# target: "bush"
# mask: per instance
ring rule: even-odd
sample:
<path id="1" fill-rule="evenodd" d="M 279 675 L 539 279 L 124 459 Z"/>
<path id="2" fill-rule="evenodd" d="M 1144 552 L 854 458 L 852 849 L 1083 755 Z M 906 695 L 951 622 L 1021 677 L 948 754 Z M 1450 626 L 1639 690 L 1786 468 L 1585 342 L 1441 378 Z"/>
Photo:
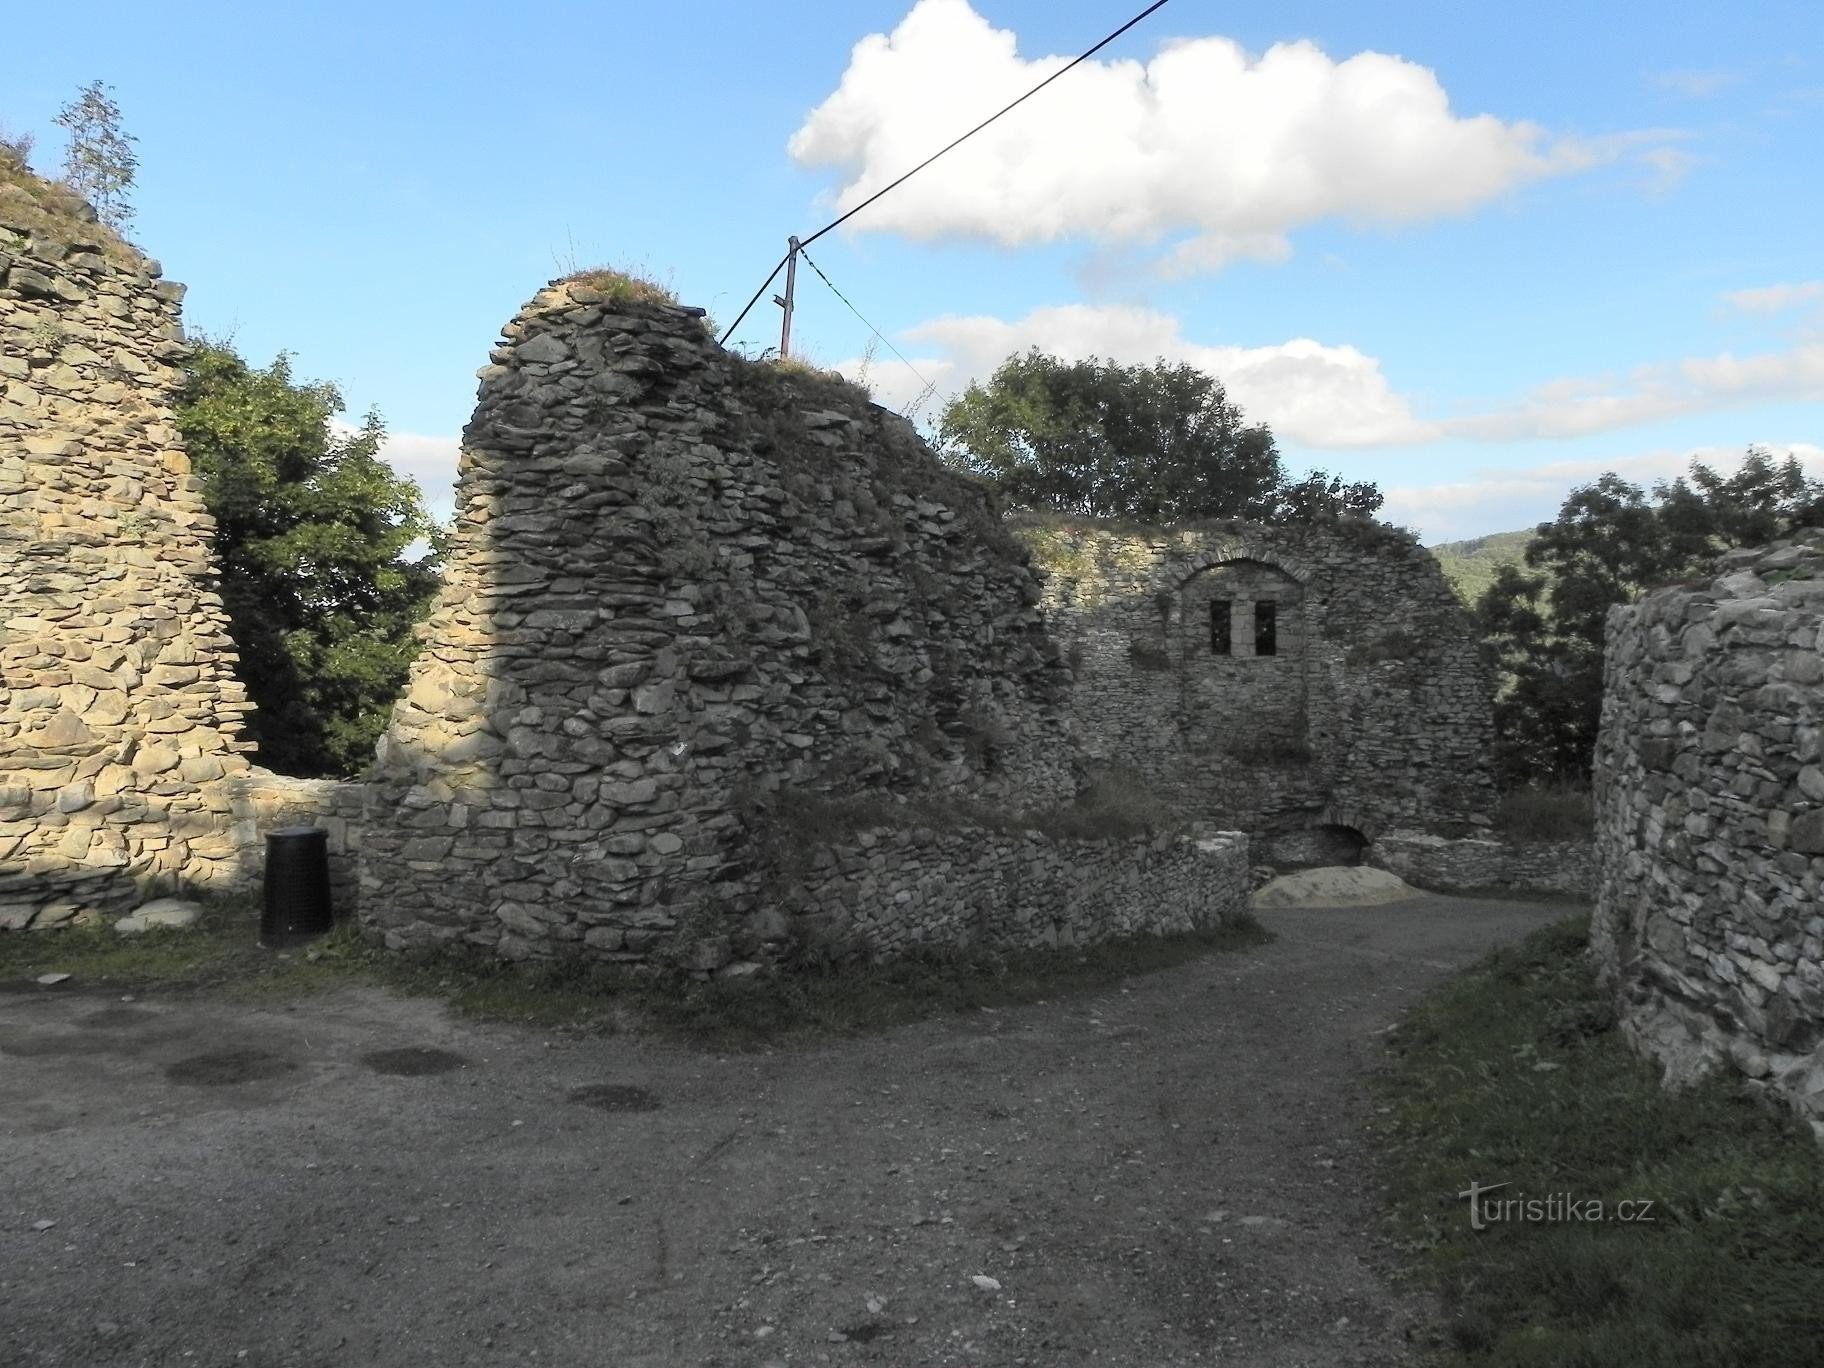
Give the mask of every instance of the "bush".
<path id="1" fill-rule="evenodd" d="M 1512 789 L 1502 796 L 1495 817 L 1497 833 L 1508 840 L 1523 843 L 1588 840 L 1594 835 L 1594 812 L 1592 796 L 1587 788 L 1575 784 L 1561 783 Z"/>

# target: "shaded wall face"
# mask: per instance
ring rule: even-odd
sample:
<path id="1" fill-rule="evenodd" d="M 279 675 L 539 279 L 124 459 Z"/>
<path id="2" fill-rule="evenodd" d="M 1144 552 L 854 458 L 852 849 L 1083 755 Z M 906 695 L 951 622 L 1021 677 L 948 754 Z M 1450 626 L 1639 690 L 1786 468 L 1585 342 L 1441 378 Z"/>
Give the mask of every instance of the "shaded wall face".
<path id="1" fill-rule="evenodd" d="M 515 957 L 576 952 L 632 961 L 689 958 L 695 946 L 725 942 L 744 955 L 778 931 L 758 905 L 763 852 L 752 848 L 753 817 L 781 787 L 853 795 L 964 794 L 1027 808 L 1074 794 L 1066 672 L 1044 629 L 1037 583 L 976 493 L 943 469 L 907 426 L 843 387 L 753 366 L 721 351 L 687 309 L 613 304 L 574 284 L 542 293 L 509 327 L 486 370 L 461 460 L 455 542 L 445 588 L 382 747 L 363 851 L 363 913 L 396 946 L 459 939 Z"/>
<path id="2" fill-rule="evenodd" d="M 1487 824 L 1494 794 L 1486 762 L 1492 737 L 1491 687 L 1477 660 L 1469 621 L 1427 553 L 1396 536 L 1234 523 L 1147 534 L 1029 517 L 1016 527 L 1047 574 L 1046 602 L 1055 633 L 1076 666 L 1075 714 L 1085 745 L 1104 760 L 1131 765 L 1201 819 L 1280 839 L 1324 825 L 1350 826 L 1368 837 L 1400 828 L 1453 830 Z M 1301 853 L 1313 844 L 1279 839 L 1260 847 Z"/>
<path id="3" fill-rule="evenodd" d="M 1595 774 L 1597 809 L 1597 907 L 1591 934 L 1599 963 L 1619 994 L 1624 1026 L 1679 1081 L 1716 1064 L 1730 1064 L 1824 1121 L 1824 679 L 1824 533 L 1799 542 L 1724 557 L 1730 572 L 1712 585 L 1661 591 L 1610 615 L 1605 660 L 1605 695 Z"/>
<path id="4" fill-rule="evenodd" d="M 1280 568 L 1261 562 L 1235 561 L 1196 572 L 1177 588 L 1174 607 L 1179 620 L 1179 668 L 1184 690 L 1182 729 L 1193 754 L 1222 757 L 1278 754 L 1293 759 L 1308 750 L 1308 682 L 1302 585 Z"/>
<path id="5" fill-rule="evenodd" d="M 174 425 L 169 403 L 179 380 L 181 287 L 159 280 L 157 267 L 90 228 L 51 234 L 39 217 L 14 221 L 0 199 L 0 601 L 0 928 L 39 927 L 121 909 L 142 892 L 185 884 L 225 884 L 233 874 L 237 846 L 225 778 L 248 768 L 238 737 L 245 703 L 213 578 L 210 521 Z"/>

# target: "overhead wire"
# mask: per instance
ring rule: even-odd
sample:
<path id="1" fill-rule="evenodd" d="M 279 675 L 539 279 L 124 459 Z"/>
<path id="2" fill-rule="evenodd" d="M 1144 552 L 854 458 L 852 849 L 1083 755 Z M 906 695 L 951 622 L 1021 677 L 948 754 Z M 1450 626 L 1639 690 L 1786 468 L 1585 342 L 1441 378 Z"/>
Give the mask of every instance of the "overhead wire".
<path id="1" fill-rule="evenodd" d="M 798 254 L 836 296 L 900 361 L 922 384 L 921 396 L 933 391 L 935 387 L 892 342 L 889 338 L 870 322 L 829 278 L 827 274 L 811 259 L 801 246 Z"/>
<path id="2" fill-rule="evenodd" d="M 788 263 L 793 255 L 868 207 L 965 141 L 979 132 L 1114 41 L 1165 5 L 1169 0 L 1157 0 L 1061 68 L 906 172 L 808 237 L 804 238 L 782 258 L 718 341 L 724 344 Z"/>

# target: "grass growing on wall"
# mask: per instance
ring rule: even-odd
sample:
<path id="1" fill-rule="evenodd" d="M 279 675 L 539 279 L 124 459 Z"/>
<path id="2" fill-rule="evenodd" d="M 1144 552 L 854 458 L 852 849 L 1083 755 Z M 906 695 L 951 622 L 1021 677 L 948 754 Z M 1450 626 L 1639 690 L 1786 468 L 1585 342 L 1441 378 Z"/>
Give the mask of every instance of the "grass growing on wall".
<path id="1" fill-rule="evenodd" d="M 1824 1153 L 1803 1125 L 1756 1102 L 1722 1079 L 1675 1096 L 1661 1091 L 1655 1068 L 1629 1051 L 1583 954 L 1587 927 L 1571 918 L 1497 953 L 1430 996 L 1393 1035 L 1380 1134 L 1393 1218 L 1420 1274 L 1440 1292 L 1446 1321 L 1434 1363 L 1495 1368 L 1766 1368 L 1813 1361 L 1824 1342 Z M 1463 1193 L 1471 1182 L 1511 1185 L 1490 1198 L 1568 1195 L 1581 1200 L 1652 1202 L 1651 1222 L 1532 1221 L 1471 1229 Z"/>
<path id="2" fill-rule="evenodd" d="M 562 277 L 559 283 L 578 285 L 597 290 L 610 302 L 635 302 L 674 305 L 678 302 L 675 292 L 641 272 L 630 268 L 605 266 L 577 270 Z"/>

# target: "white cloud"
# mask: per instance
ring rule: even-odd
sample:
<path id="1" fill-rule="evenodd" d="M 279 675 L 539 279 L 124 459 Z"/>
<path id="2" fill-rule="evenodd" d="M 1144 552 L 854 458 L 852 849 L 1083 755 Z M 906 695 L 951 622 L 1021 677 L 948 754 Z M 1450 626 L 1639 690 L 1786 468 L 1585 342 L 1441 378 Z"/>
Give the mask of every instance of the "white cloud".
<path id="1" fill-rule="evenodd" d="M 879 403 L 900 409 L 931 381 L 943 397 L 961 391 L 970 380 L 985 379 L 1010 355 L 1034 347 L 1070 362 L 1096 356 L 1122 364 L 1185 363 L 1218 377 L 1250 421 L 1268 423 L 1281 438 L 1315 446 L 1348 447 L 1424 441 L 1437 434 L 1426 425 L 1415 422 L 1404 400 L 1393 392 L 1375 359 L 1350 346 L 1333 346 L 1302 338 L 1266 347 L 1209 346 L 1186 340 L 1175 317 L 1141 307 L 1070 305 L 1036 310 L 1015 322 L 984 316 L 944 316 L 909 329 L 902 335 L 924 354 L 911 359 L 923 381 L 899 363 L 871 365 L 867 376 Z M 861 363 L 853 359 L 836 367 L 852 377 L 860 373 Z"/>
<path id="2" fill-rule="evenodd" d="M 1429 544 L 1525 528 L 1554 517 L 1569 491 L 1610 471 L 1649 490 L 1658 482 L 1686 474 L 1695 459 L 1728 474 L 1739 466 L 1748 446 L 1736 447 L 1707 446 L 1694 449 L 1662 449 L 1610 458 L 1579 458 L 1518 469 L 1483 469 L 1469 479 L 1426 485 L 1384 486 L 1385 501 L 1380 517 L 1418 530 Z M 1824 447 L 1812 443 L 1762 443 L 1778 461 L 1794 455 L 1813 477 L 1824 478 Z"/>
<path id="3" fill-rule="evenodd" d="M 1800 282 L 1791 282 L 1727 292 L 1722 295 L 1723 301 L 1739 311 L 1750 313 L 1776 313 L 1816 301 L 1824 300 L 1824 279 Z"/>
<path id="4" fill-rule="evenodd" d="M 1170 42 L 1150 63 L 1091 60 L 909 181 L 854 220 L 857 229 L 899 232 L 920 240 L 958 234 L 1013 246 L 1079 236 L 1104 243 L 1152 244 L 1180 236 L 1163 265 L 1171 273 L 1210 269 L 1238 255 L 1275 261 L 1289 254 L 1288 231 L 1333 216 L 1360 223 L 1399 224 L 1466 212 L 1528 182 L 1582 171 L 1629 155 L 1658 153 L 1670 133 L 1629 133 L 1595 139 L 1551 138 L 1535 124 L 1455 114 L 1434 71 L 1399 57 L 1366 51 L 1338 62 L 1307 41 L 1279 44 L 1256 58 L 1225 37 Z M 856 45 L 838 89 L 809 114 L 788 147 L 801 165 L 839 168 L 838 208 L 852 208 L 990 112 L 1065 65 L 1066 57 L 1021 58 L 1013 32 L 995 29 L 963 0 L 920 0 L 891 34 L 872 34 Z"/>
<path id="5" fill-rule="evenodd" d="M 1688 98 L 1699 99 L 1708 98 L 1741 81 L 1741 73 L 1724 70 L 1677 69 L 1656 73 L 1652 79 L 1656 86 Z"/>
<path id="6" fill-rule="evenodd" d="M 1624 376 L 1565 378 L 1538 387 L 1518 401 L 1486 414 L 1446 421 L 1439 430 L 1448 435 L 1495 441 L 1582 436 L 1653 421 L 1758 402 L 1824 400 L 1824 342 L 1806 341 L 1783 351 L 1739 357 L 1729 354 L 1638 367 Z"/>

